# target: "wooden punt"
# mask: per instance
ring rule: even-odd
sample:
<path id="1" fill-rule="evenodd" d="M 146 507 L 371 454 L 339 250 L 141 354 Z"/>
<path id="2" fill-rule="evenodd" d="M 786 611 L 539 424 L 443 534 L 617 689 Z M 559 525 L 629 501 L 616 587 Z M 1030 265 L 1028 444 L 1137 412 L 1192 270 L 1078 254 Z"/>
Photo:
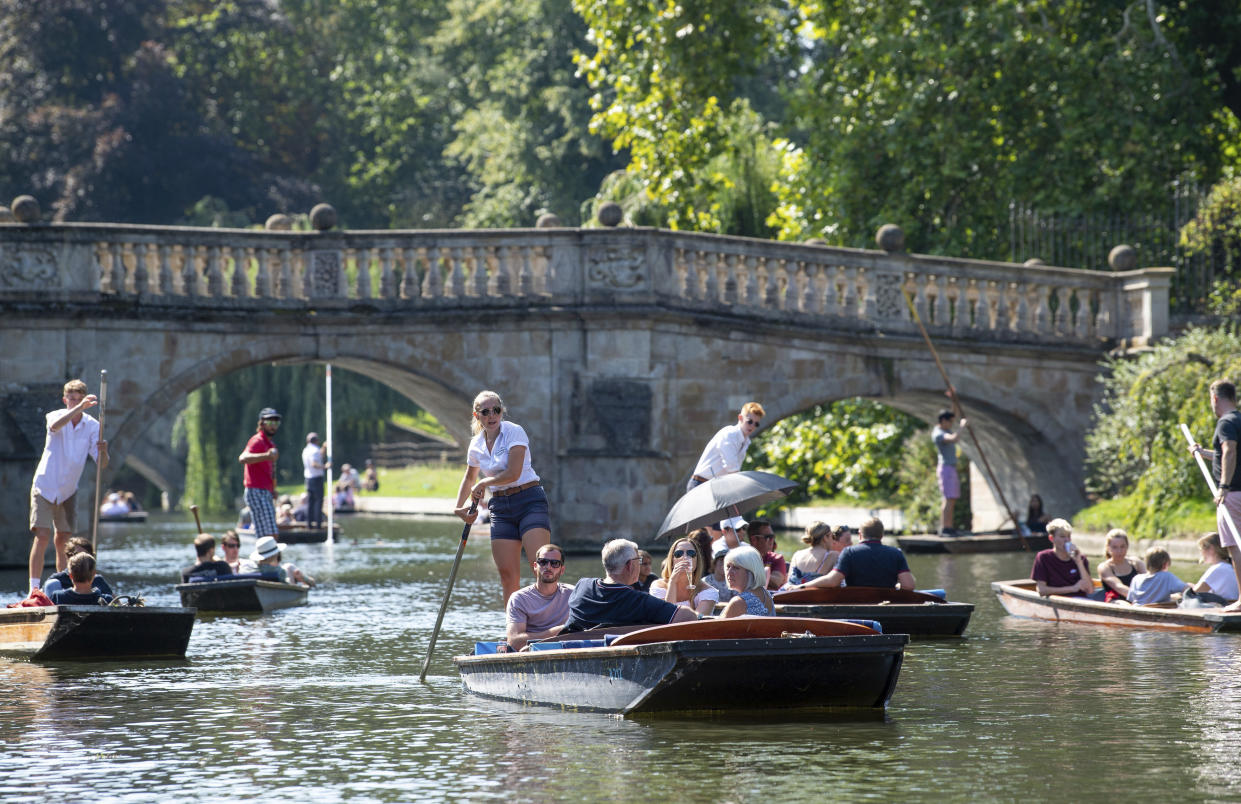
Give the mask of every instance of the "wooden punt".
<path id="1" fill-rule="evenodd" d="M 308 543 L 323 543 L 327 541 L 327 527 L 323 526 L 312 528 L 302 524 L 279 526 L 278 540 L 283 543 L 291 544 Z M 255 537 L 254 527 L 237 528 L 236 533 L 249 537 Z M 338 541 L 343 535 L 339 524 L 333 523 L 334 541 Z"/>
<path id="2" fill-rule="evenodd" d="M 882 709 L 893 694 L 908 637 L 904 635 L 884 635 L 864 626 L 834 621 L 773 617 L 742 617 L 725 620 L 698 621 L 633 630 L 604 647 L 563 647 L 570 642 L 544 644 L 529 652 L 454 657 L 466 691 L 483 696 L 568 710 L 630 714 L 810 709 L 815 710 Z M 565 636 L 579 639 L 602 638 L 602 633 L 588 632 Z"/>
<path id="3" fill-rule="evenodd" d="M 124 514 L 99 514 L 99 523 L 143 523 L 147 521 L 148 517 L 148 512 L 144 510 L 130 511 Z"/>
<path id="4" fill-rule="evenodd" d="M 1036 582 L 1028 579 L 994 582 L 990 585 L 999 601 L 1009 614 L 1051 621 L 1160 629 L 1202 633 L 1221 632 L 1241 632 L 1241 612 L 1225 612 L 1217 608 L 1186 609 L 1156 606 L 1138 606 L 1121 603 L 1107 603 L 1080 598 L 1055 595 L 1045 597 L 1038 595 Z"/>
<path id="5" fill-rule="evenodd" d="M 873 620 L 879 623 L 885 633 L 899 633 L 917 637 L 959 637 L 965 632 L 975 606 L 969 603 L 947 602 L 935 595 L 906 590 L 869 587 L 840 587 L 836 588 L 815 588 L 777 592 L 773 596 L 777 615 L 788 617 Z"/>
<path id="6" fill-rule="evenodd" d="M 307 604 L 309 587 L 305 585 L 253 578 L 226 578 L 211 581 L 184 583 L 176 585 L 183 606 L 193 607 L 202 612 L 257 613 Z"/>
<path id="7" fill-rule="evenodd" d="M 1007 552 L 1018 552 L 1028 548 L 1032 552 L 1051 548 L 1050 542 L 1046 534 L 1033 534 L 1025 537 L 1025 546 L 1018 535 L 1010 533 L 988 533 L 956 537 L 928 534 L 897 537 L 897 541 L 902 550 L 908 553 L 960 553 L 965 554 Z"/>
<path id="8" fill-rule="evenodd" d="M 76 605 L 21 607 L 0 609 L 0 652 L 50 660 L 158 658 L 185 656 L 196 613 L 192 608 L 167 607 Z"/>

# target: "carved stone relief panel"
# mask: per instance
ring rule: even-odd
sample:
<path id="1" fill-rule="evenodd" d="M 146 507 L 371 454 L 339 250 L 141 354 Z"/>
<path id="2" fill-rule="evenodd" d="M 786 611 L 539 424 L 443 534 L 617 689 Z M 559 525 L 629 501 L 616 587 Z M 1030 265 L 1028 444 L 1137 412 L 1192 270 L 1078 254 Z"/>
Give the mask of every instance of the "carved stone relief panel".
<path id="1" fill-rule="evenodd" d="M 645 252 L 639 249 L 611 246 L 606 246 L 588 253 L 586 264 L 586 277 L 589 285 L 610 290 L 630 290 L 647 285 L 648 273 L 645 266 Z"/>
<path id="2" fill-rule="evenodd" d="M 311 296 L 319 298 L 340 296 L 342 265 L 340 252 L 333 250 L 311 251 L 309 269 L 311 273 L 311 279 L 308 290 Z"/>
<path id="3" fill-rule="evenodd" d="M 56 285 L 56 266 L 55 257 L 49 248 L 24 248 L 16 251 L 0 252 L 0 286 L 15 290 L 30 289 L 34 290 L 50 288 Z"/>

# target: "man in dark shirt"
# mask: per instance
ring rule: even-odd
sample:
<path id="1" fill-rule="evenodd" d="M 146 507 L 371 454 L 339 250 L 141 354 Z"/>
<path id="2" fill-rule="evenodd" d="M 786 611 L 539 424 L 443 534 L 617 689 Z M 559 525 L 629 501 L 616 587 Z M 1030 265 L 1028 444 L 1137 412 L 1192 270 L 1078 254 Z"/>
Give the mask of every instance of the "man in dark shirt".
<path id="1" fill-rule="evenodd" d="M 634 542 L 624 539 L 614 539 L 605 545 L 602 552 L 605 575 L 604 579 L 587 578 L 579 581 L 571 594 L 569 602 L 570 618 L 561 633 L 583 631 L 602 626 L 616 626 L 642 624 L 658 625 L 700 619 L 699 615 L 690 608 L 673 604 L 632 588 L 640 572 L 640 559 L 638 547 Z"/>
<path id="2" fill-rule="evenodd" d="M 228 563 L 214 558 L 215 539 L 210 534 L 202 533 L 197 536 L 194 542 L 197 558 L 197 563 L 190 567 L 184 568 L 181 572 L 183 582 L 189 582 L 191 576 L 202 576 L 209 579 L 232 574 L 232 569 Z"/>
<path id="3" fill-rule="evenodd" d="M 1226 380 L 1216 380 L 1210 387 L 1210 399 L 1212 410 L 1217 417 L 1212 450 L 1204 450 L 1196 443 L 1190 448 L 1191 452 L 1199 453 L 1212 460 L 1212 474 L 1219 487 L 1214 499 L 1217 509 L 1217 528 L 1221 544 L 1230 554 L 1234 571 L 1241 585 L 1241 533 L 1236 529 L 1241 528 L 1241 478 L 1237 474 L 1238 444 L 1241 439 L 1241 413 L 1237 409 L 1235 384 Z M 1226 607 L 1226 611 L 1241 610 L 1241 600 Z"/>
<path id="4" fill-rule="evenodd" d="M 861 543 L 844 548 L 832 571 L 797 588 L 824 587 L 838 587 L 845 583 L 851 587 L 859 586 L 889 588 L 897 587 L 907 590 L 914 590 L 915 580 L 901 549 L 882 544 L 884 529 L 882 522 L 876 518 L 871 518 L 862 525 L 859 531 Z"/>

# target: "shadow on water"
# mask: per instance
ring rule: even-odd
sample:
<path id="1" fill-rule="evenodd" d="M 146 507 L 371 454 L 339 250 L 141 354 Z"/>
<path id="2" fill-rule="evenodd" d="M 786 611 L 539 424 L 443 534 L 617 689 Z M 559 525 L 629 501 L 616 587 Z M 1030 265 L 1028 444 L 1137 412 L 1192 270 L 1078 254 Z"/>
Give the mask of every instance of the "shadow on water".
<path id="1" fill-rule="evenodd" d="M 910 557 L 919 582 L 977 606 L 965 639 L 912 642 L 888 711 L 841 716 L 771 713 L 718 717 L 627 718 L 529 707 L 465 695 L 450 657 L 504 631 L 498 587 L 485 536 L 470 539 L 426 684 L 417 680 L 460 531 L 453 521 L 350 518 L 339 545 L 294 545 L 287 556 L 320 578 L 309 605 L 260 616 L 211 616 L 198 619 L 185 662 L 40 664 L 0 659 L 0 738 L 9 749 L 0 760 L 0 800 L 32 801 L 55 797 L 134 801 L 200 800 L 425 801 L 663 800 L 743 802 L 845 800 L 1019 801 L 1114 797 L 1118 767 L 1131 785 L 1151 762 L 1160 770 L 1145 790 L 1174 791 L 1179 800 L 1241 800 L 1241 720 L 1241 640 L 1234 638 L 1045 623 L 1008 617 L 991 595 L 989 582 L 1028 575 L 1029 554 Z M 176 605 L 176 569 L 192 560 L 193 522 L 157 516 L 141 528 L 108 531 L 100 543 L 100 569 L 120 592 L 145 596 L 149 605 Z M 565 580 L 599 573 L 597 558 L 570 557 Z M 15 601 L 26 583 L 20 573 L 0 575 L 0 591 Z"/>

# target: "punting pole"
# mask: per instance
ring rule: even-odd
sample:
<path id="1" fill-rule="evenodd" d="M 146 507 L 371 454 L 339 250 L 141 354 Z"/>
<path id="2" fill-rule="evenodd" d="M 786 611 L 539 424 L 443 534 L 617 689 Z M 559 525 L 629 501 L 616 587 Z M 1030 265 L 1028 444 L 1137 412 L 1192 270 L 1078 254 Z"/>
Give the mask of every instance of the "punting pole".
<path id="1" fill-rule="evenodd" d="M 331 449 L 333 444 L 332 437 L 332 368 L 330 362 L 326 366 L 326 425 L 324 446 L 325 465 L 325 500 L 327 507 L 327 543 L 331 545 L 334 541 L 333 513 L 334 509 L 334 493 L 332 480 Z"/>
<path id="2" fill-rule="evenodd" d="M 1194 456 L 1207 483 L 1213 499 L 1219 490 L 1200 452 L 1195 452 Z M 1224 506 L 1225 520 L 1230 529 L 1232 537 L 1237 544 L 1241 544 L 1241 533 L 1229 510 Z M 1186 424 L 1182 422 L 1180 427 L 1191 448 L 1197 444 Z"/>
<path id="3" fill-rule="evenodd" d="M 959 418 L 965 418 L 964 410 L 959 399 L 925 327 L 908 293 L 902 290 L 902 295 L 945 383 L 947 391 Z M 991 482 L 1000 497 L 1000 501 L 1012 522 L 1016 533 L 1020 539 L 1024 550 L 1030 550 L 1029 544 L 1021 530 L 1020 523 L 1017 515 L 1009 505 L 972 428 L 967 422 L 966 427 Z"/>
<path id="4" fill-rule="evenodd" d="M 93 551 L 97 552 L 97 538 L 101 501 L 101 479 L 102 469 L 97 452 L 96 463 L 96 471 L 91 542 Z M 103 440 L 107 390 L 107 370 L 100 370 L 99 423 L 99 435 L 98 440 Z"/>
<path id="5" fill-rule="evenodd" d="M 425 681 L 429 666 L 440 629 L 444 618 L 458 570 L 473 522 L 468 520 L 464 526 L 449 577 L 446 592 L 439 609 L 435 625 L 432 632 L 427 654 L 419 678 L 420 683 Z M 472 516 L 477 512 L 478 500 L 473 500 L 467 516 Z"/>

